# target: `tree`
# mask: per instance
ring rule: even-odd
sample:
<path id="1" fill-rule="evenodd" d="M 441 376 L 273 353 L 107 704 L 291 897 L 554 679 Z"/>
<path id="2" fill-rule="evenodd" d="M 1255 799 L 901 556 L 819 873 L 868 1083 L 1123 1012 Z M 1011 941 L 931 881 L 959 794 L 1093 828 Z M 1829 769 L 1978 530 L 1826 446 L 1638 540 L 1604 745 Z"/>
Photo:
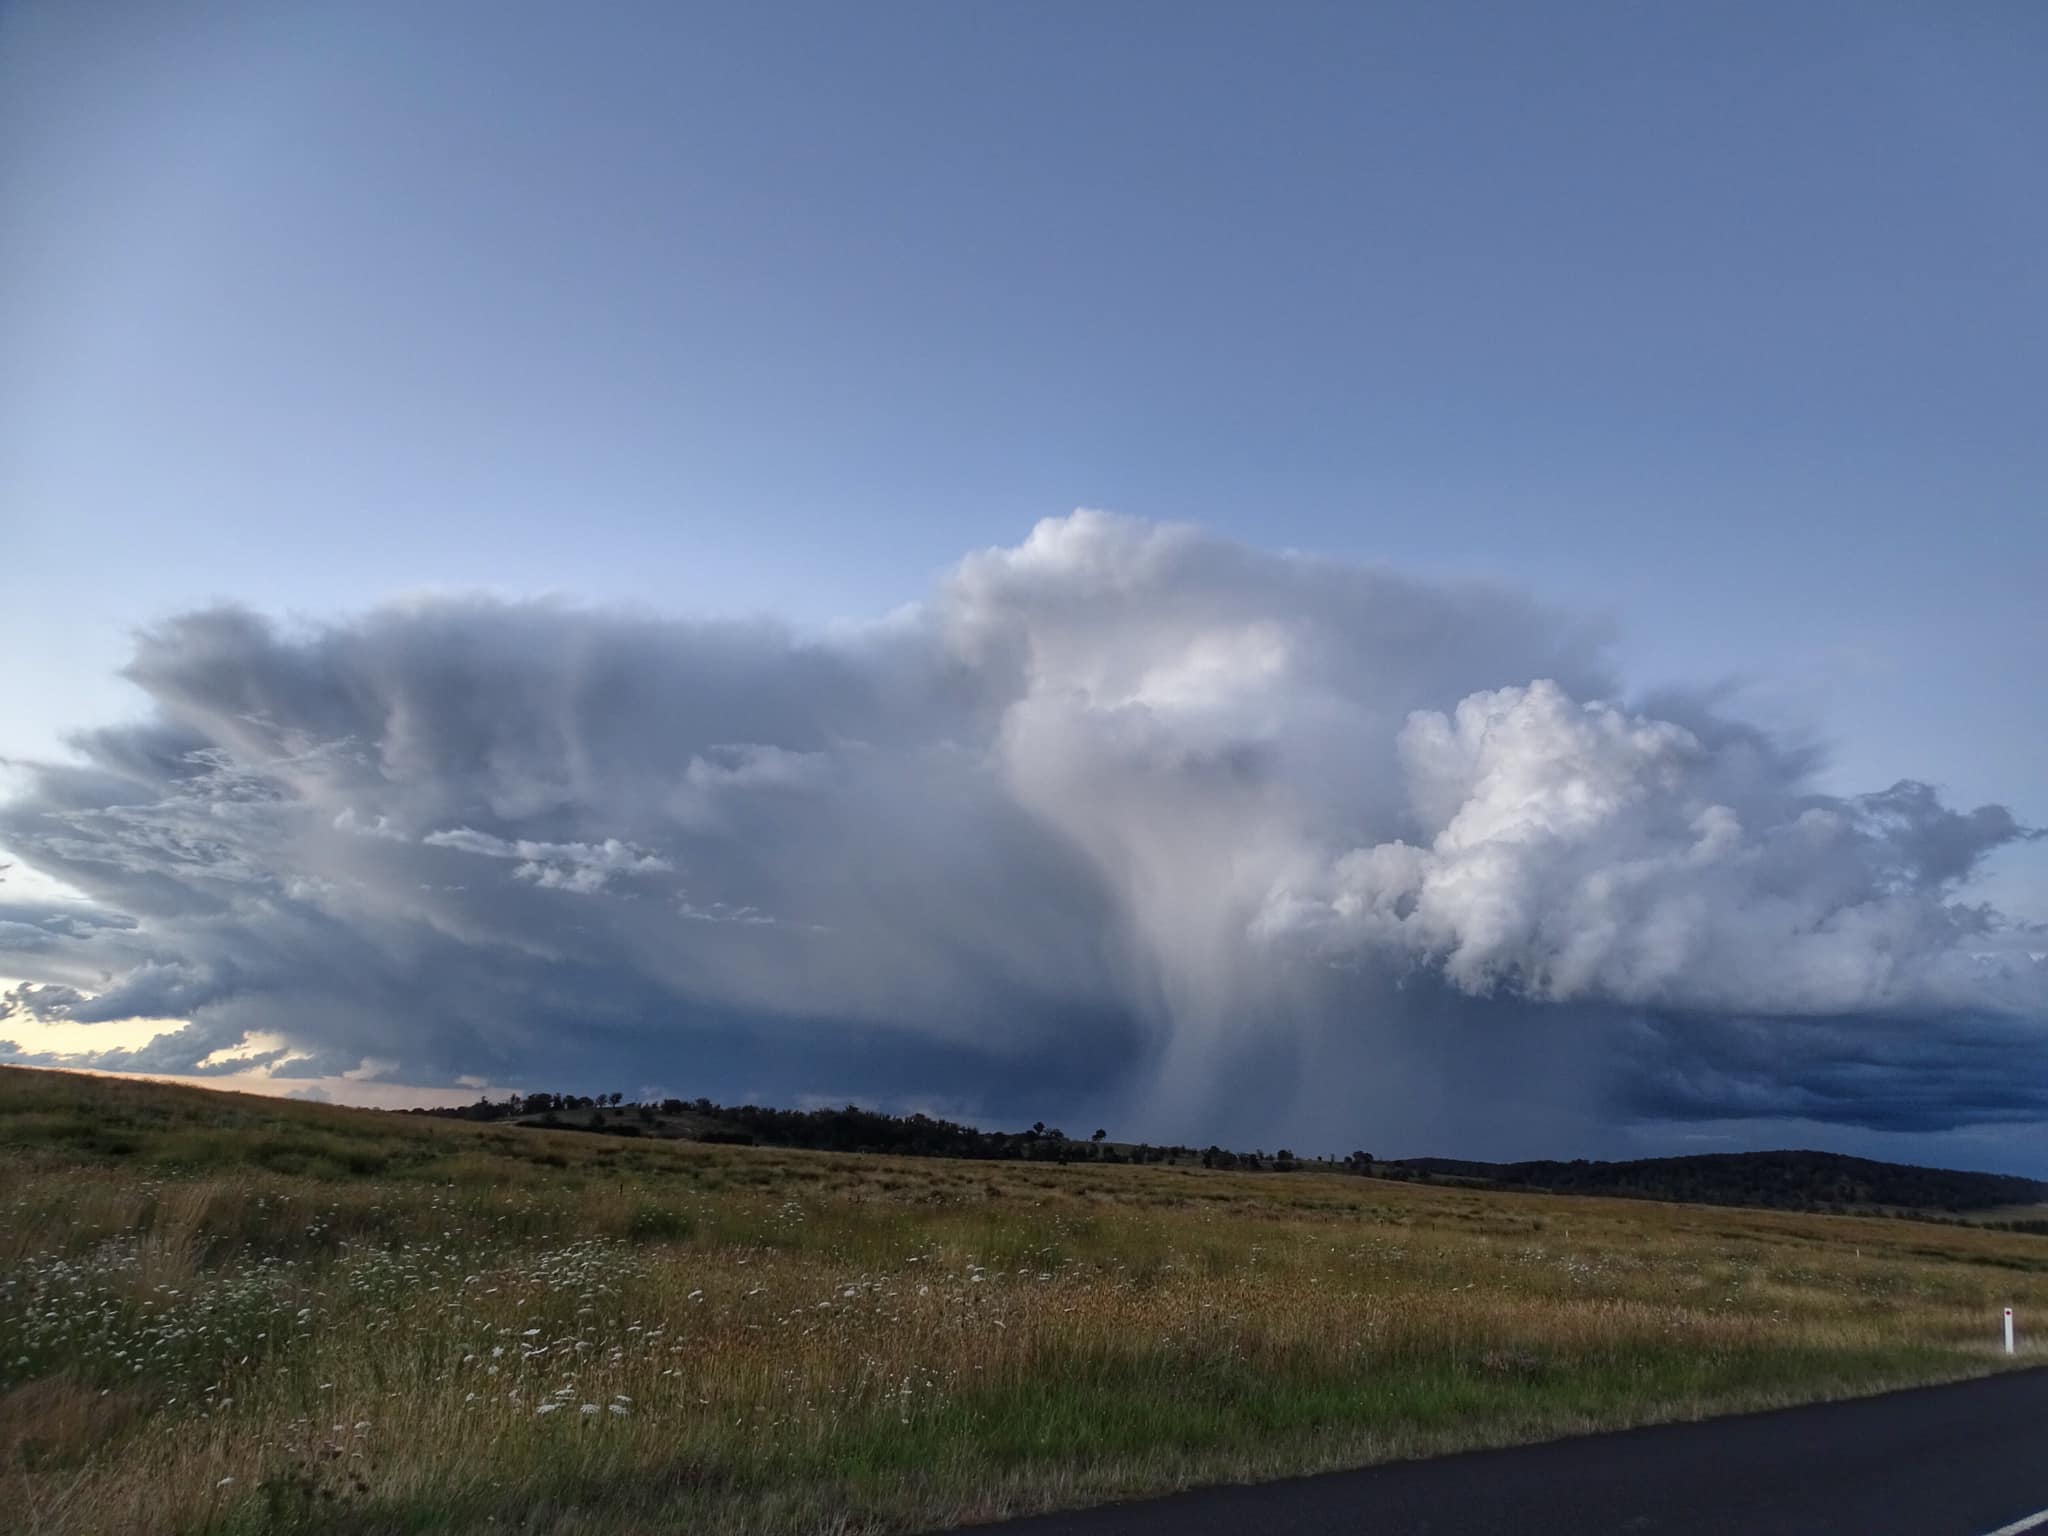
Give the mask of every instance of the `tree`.
<path id="1" fill-rule="evenodd" d="M 1105 1129 L 1099 1128 L 1092 1132 L 1091 1141 L 1099 1145 L 1105 1140 L 1107 1134 Z"/>

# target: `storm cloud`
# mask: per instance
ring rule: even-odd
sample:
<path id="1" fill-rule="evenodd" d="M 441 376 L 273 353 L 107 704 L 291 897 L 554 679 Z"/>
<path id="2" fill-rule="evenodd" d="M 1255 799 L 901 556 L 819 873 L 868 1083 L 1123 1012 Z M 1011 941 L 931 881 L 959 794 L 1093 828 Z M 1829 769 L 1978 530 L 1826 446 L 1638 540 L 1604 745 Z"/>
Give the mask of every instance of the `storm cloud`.
<path id="1" fill-rule="evenodd" d="M 1967 896 L 1985 857 L 2033 833 L 1996 805 L 1961 811 L 1911 779 L 1850 798 L 1817 792 L 1813 757 L 1692 697 L 1621 699 L 1604 630 L 1497 588 L 1428 584 L 1372 567 L 1243 549 L 1186 528 L 1085 513 L 1043 523 L 1019 546 L 967 556 L 915 609 L 824 639 L 769 624 L 693 623 L 552 604 L 434 598 L 302 629 L 229 608 L 186 615 L 142 635 L 129 674 L 153 702 L 148 719 L 81 736 L 72 761 L 33 764 L 0 815 L 0 848 L 87 899 L 0 903 L 7 1018 L 180 1020 L 147 1048 L 77 1058 L 117 1070 L 194 1071 L 264 1035 L 274 1072 L 311 1077 L 376 1063 L 404 1082 L 669 1087 L 728 1096 L 846 1095 L 990 1116 L 1113 1115 L 1135 1132 L 1186 1140 L 1295 1122 L 1318 1135 L 1513 1124 L 1524 1137 L 1565 1138 L 1594 1116 L 1690 1121 L 1783 1117 L 1922 1131 L 2041 1117 L 2048 1085 L 2048 940 Z"/>

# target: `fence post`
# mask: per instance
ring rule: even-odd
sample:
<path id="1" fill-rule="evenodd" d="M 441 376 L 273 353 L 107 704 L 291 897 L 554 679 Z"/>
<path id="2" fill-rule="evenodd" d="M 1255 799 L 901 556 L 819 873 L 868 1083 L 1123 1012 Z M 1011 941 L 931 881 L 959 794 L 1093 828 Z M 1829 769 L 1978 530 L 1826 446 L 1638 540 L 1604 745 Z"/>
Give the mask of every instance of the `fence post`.
<path id="1" fill-rule="evenodd" d="M 2015 1353 L 2013 1310 L 2011 1306 L 2005 1306 L 2004 1311 L 2004 1351 L 2009 1356 Z"/>

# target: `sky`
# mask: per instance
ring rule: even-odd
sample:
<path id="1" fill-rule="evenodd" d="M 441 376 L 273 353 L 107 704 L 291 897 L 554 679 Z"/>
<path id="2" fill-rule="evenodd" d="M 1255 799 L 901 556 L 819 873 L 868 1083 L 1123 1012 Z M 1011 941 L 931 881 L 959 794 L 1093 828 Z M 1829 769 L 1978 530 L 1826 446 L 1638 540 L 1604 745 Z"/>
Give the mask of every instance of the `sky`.
<path id="1" fill-rule="evenodd" d="M 2048 200 L 2039 195 L 2048 13 L 1859 1 L 1837 5 L 731 6 L 10 6 L 0 11 L 0 783 L 0 1027 L 18 1059 L 170 1073 L 361 1100 L 565 1086 L 929 1107 L 987 1121 L 1075 1120 L 1159 1138 L 1473 1155 L 1565 1155 L 1801 1144 L 2048 1174 L 2048 787 L 2048 602 Z"/>

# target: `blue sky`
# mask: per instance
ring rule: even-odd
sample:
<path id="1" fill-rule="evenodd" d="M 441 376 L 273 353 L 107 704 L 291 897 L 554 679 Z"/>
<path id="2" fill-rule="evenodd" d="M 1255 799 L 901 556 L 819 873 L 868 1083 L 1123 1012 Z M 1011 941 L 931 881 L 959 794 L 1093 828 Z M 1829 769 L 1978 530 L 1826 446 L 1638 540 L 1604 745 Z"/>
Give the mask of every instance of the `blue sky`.
<path id="1" fill-rule="evenodd" d="M 548 594 L 655 614 L 765 615 L 826 632 L 920 601 L 968 551 L 1017 545 L 1038 521 L 1083 506 L 1440 579 L 1484 576 L 1613 629 L 1612 672 L 1625 692 L 1734 682 L 1727 710 L 1830 750 L 1818 783 L 1843 795 L 1913 777 L 2045 823 L 2048 544 L 2048 204 L 2039 195 L 2048 15 L 2032 4 L 1944 5 L 1844 5 L 726 6 L 11 7 L 0 20 L 0 527 L 10 579 L 0 630 L 0 753 L 48 755 L 67 732 L 140 713 L 143 694 L 116 679 L 136 628 L 220 598 L 320 622 L 418 591 Z M 2048 919 L 2048 854 L 2038 842 L 1989 852 L 1974 888 L 2014 913 Z"/>

